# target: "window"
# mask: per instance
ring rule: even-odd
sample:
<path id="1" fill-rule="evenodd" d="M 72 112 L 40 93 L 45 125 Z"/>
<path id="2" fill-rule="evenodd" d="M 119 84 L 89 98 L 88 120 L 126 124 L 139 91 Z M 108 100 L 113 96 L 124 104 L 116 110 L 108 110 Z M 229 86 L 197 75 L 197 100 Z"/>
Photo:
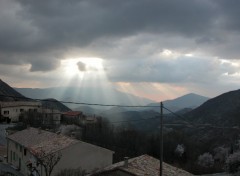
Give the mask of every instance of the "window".
<path id="1" fill-rule="evenodd" d="M 24 156 L 26 156 L 27 151 L 25 147 L 24 150 Z"/>
<path id="2" fill-rule="evenodd" d="M 5 116 L 7 114 L 9 114 L 9 111 L 4 111 Z"/>
<path id="3" fill-rule="evenodd" d="M 22 146 L 20 146 L 20 152 L 22 152 Z"/>
<path id="4" fill-rule="evenodd" d="M 20 109 L 20 112 L 23 112 L 24 110 L 25 109 Z"/>
<path id="5" fill-rule="evenodd" d="M 15 162 L 16 157 L 15 159 L 15 152 L 13 152 L 13 159 Z"/>
<path id="6" fill-rule="evenodd" d="M 21 158 L 19 158 L 19 168 L 21 171 Z"/>

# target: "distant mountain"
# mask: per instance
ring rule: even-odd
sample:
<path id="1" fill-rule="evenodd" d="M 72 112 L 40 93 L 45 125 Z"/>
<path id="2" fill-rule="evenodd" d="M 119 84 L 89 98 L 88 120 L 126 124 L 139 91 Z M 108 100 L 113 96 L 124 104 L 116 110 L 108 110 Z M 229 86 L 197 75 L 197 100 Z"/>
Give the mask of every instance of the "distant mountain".
<path id="1" fill-rule="evenodd" d="M 43 108 L 50 109 L 55 109 L 60 111 L 61 112 L 65 112 L 70 111 L 72 110 L 60 102 L 54 99 L 45 99 L 41 101 L 42 105 Z"/>
<path id="2" fill-rule="evenodd" d="M 211 99 L 206 102 L 199 107 L 188 113 L 184 116 L 187 116 L 189 120 L 191 120 L 195 122 L 196 123 L 207 123 L 222 126 L 240 126 L 240 90 L 236 90 L 234 91 L 228 92 Z"/>
<path id="3" fill-rule="evenodd" d="M 106 111 L 100 114 L 101 117 L 106 118 L 114 125 L 117 126 L 130 126 L 137 130 L 144 131 L 148 130 L 152 132 L 156 130 L 159 125 L 159 113 L 158 113 L 154 111 L 122 111 L 120 110 L 115 112 L 116 109 L 111 109 L 113 110 Z"/>
<path id="4" fill-rule="evenodd" d="M 122 113 L 123 112 L 130 111 L 128 109 L 121 107 L 113 107 L 109 109 L 102 112 L 102 113 L 109 114 Z"/>
<path id="5" fill-rule="evenodd" d="M 171 127 L 179 134 L 183 133 L 186 138 L 187 143 L 192 145 L 192 152 L 198 152 L 198 155 L 207 151 L 211 152 L 218 147 L 233 148 L 234 151 L 235 142 L 239 141 L 240 113 L 240 90 L 237 90 L 229 92 L 220 95 L 214 98 L 210 99 L 198 107 L 189 112 L 182 114 L 176 113 L 181 116 L 176 116 L 170 119 L 169 123 L 182 123 L 187 124 L 181 127 Z"/>
<path id="6" fill-rule="evenodd" d="M 24 96 L 14 89 L 11 86 L 4 82 L 0 79 L 0 101 L 35 101 L 31 99 Z M 57 109 L 61 111 L 62 112 L 68 111 L 72 110 L 70 109 L 69 108 L 58 101 L 54 99 L 46 99 L 41 101 L 43 107 L 51 109 Z M 43 97 L 44 96 L 40 97 L 39 98 L 39 99 Z M 15 97 L 17 98 L 12 98 Z"/>
<path id="7" fill-rule="evenodd" d="M 25 100 L 26 102 L 26 97 L 21 94 L 14 89 L 6 83 L 0 79 L 0 101 L 18 101 Z M 12 98 L 15 97 L 17 98 Z"/>
<path id="8" fill-rule="evenodd" d="M 154 101 L 144 98 L 139 97 L 129 94 L 118 91 L 112 88 L 106 88 L 102 89 L 98 87 L 94 88 L 84 87 L 81 88 L 77 87 L 61 87 L 57 88 L 38 89 L 22 88 L 14 88 L 18 91 L 24 95 L 31 98 L 53 98 L 58 100 L 67 101 L 90 103 L 95 104 L 95 103 L 100 104 L 111 104 L 132 105 L 145 105 L 149 103 L 153 103 Z M 80 105 L 75 105 L 67 104 L 72 108 L 78 108 L 79 106 Z M 99 107 L 97 108 L 101 108 L 103 107 Z"/>
<path id="9" fill-rule="evenodd" d="M 182 115 L 187 113 L 193 110 L 192 108 L 185 108 L 183 109 L 182 109 L 178 111 L 174 112 L 177 114 Z"/>
<path id="10" fill-rule="evenodd" d="M 199 106 L 205 102 L 210 98 L 206 97 L 192 93 L 190 93 L 172 100 L 169 100 L 163 101 L 163 104 L 164 106 L 172 111 L 176 112 L 182 110 L 182 109 L 191 108 L 191 109 L 195 108 Z M 159 113 L 160 109 L 159 107 L 155 107 L 153 108 L 146 108 L 149 109 L 153 110 Z M 148 106 L 160 106 L 159 103 L 150 103 L 152 104 L 148 104 Z M 164 110 L 164 113 L 168 113 L 168 111 Z"/>

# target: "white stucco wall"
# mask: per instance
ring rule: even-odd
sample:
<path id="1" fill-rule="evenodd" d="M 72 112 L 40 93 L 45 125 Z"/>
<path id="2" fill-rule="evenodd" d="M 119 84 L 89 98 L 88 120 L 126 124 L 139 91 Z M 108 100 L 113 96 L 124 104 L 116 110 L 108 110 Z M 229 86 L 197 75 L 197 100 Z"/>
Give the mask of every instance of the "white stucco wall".
<path id="1" fill-rule="evenodd" d="M 41 103 L 39 102 L 0 102 L 1 109 L 1 113 L 4 117 L 8 117 L 12 120 L 11 121 L 15 122 L 19 121 L 19 116 L 22 112 L 26 112 L 30 110 L 40 112 Z"/>
<path id="2" fill-rule="evenodd" d="M 79 143 L 75 144 L 64 149 L 60 151 L 62 155 L 61 159 L 60 160 L 54 168 L 52 175 L 54 175 L 64 169 L 74 169 L 81 168 L 86 171 L 89 172 L 94 170 L 98 168 L 102 168 L 112 164 L 113 152 L 109 150 L 87 143 L 83 142 L 80 141 Z M 29 175 L 29 171 L 27 167 L 27 163 L 34 160 L 34 156 L 27 150 L 26 151 L 26 155 L 24 155 L 24 147 L 17 143 L 13 141 L 8 139 L 8 162 L 21 170 L 19 171 L 25 175 Z M 42 166 L 39 166 L 38 169 L 41 175 L 41 176 L 45 176 L 44 169 Z M 21 161 L 21 165 L 19 165 L 19 158 Z"/>
<path id="3" fill-rule="evenodd" d="M 19 168 L 20 172 L 26 175 L 30 172 L 29 171 L 27 167 L 27 162 L 33 157 L 31 153 L 25 148 L 19 144 L 13 141 L 8 139 L 7 144 L 8 149 L 7 150 L 7 158 L 8 156 L 7 162 L 11 164 L 17 168 Z M 24 150 L 26 150 L 26 155 L 24 154 Z M 15 154 L 15 158 L 14 156 Z"/>
<path id="4" fill-rule="evenodd" d="M 80 141 L 80 142 L 69 147 L 61 151 L 62 155 L 61 159 L 57 165 L 55 167 L 53 171 L 53 175 L 59 172 L 64 169 L 74 169 L 81 168 L 87 172 L 93 171 L 94 170 L 98 168 L 102 168 L 112 164 L 113 152 L 109 150 L 87 143 L 83 142 Z"/>

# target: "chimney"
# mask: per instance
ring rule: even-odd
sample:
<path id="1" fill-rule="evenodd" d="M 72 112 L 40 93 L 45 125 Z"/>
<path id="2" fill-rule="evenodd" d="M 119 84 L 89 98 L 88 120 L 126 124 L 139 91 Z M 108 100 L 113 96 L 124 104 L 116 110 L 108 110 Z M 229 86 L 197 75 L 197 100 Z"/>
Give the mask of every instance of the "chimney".
<path id="1" fill-rule="evenodd" d="M 127 168 L 128 168 L 128 161 L 129 157 L 124 157 L 124 167 Z"/>

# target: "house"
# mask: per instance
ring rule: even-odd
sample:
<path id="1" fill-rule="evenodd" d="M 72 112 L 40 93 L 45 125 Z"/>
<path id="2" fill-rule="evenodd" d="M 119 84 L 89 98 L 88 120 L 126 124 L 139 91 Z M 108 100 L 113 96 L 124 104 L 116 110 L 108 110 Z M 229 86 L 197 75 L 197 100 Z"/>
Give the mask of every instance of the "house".
<path id="1" fill-rule="evenodd" d="M 14 122 L 22 121 L 22 118 L 25 118 L 29 116 L 29 114 L 31 118 L 34 118 L 34 113 L 37 113 L 42 114 L 41 117 L 40 121 L 44 122 L 42 123 L 44 124 L 48 124 L 59 125 L 61 120 L 61 114 L 62 114 L 59 110 L 55 109 L 51 109 L 43 108 L 41 102 L 33 101 L 14 101 L 10 102 L 0 102 L 0 113 L 1 113 L 0 117 L 3 118 L 0 120 L 4 121 L 8 120 Z"/>
<path id="2" fill-rule="evenodd" d="M 53 170 L 52 175 L 57 173 L 64 169 L 74 169 L 81 168 L 89 173 L 97 169 L 106 167 L 112 163 L 113 152 L 107 149 L 103 148 L 87 143 L 59 134 L 35 128 L 27 128 L 27 129 L 17 132 L 11 135 L 7 136 L 7 162 L 18 168 L 24 175 L 28 175 L 30 166 L 36 166 L 37 170 L 41 176 L 45 176 L 45 169 L 44 165 L 40 162 L 49 157 L 49 156 L 61 159 L 57 163 Z"/>
<path id="3" fill-rule="evenodd" d="M 126 158 L 123 162 L 116 163 L 96 172 L 93 174 L 89 174 L 89 176 L 159 176 L 159 169 L 160 167 L 159 160 L 148 155 L 143 155 L 135 158 L 129 159 Z M 163 175 L 166 176 L 191 176 L 193 175 L 181 169 L 172 166 L 166 163 L 163 163 Z"/>
<path id="4" fill-rule="evenodd" d="M 71 124 L 73 123 L 78 124 L 82 124 L 85 117 L 85 115 L 80 111 L 67 111 L 69 112 L 64 112 L 62 115 L 62 122 L 71 123 Z"/>
<path id="5" fill-rule="evenodd" d="M 41 110 L 42 116 L 42 118 L 43 124 L 47 124 L 60 125 L 61 120 L 61 116 L 62 114 L 59 110 L 55 109 L 48 109 L 44 108 Z"/>
<path id="6" fill-rule="evenodd" d="M 91 124 L 96 124 L 99 120 L 100 122 L 101 117 L 98 117 L 94 115 L 92 116 L 88 116 L 84 115 L 81 111 L 67 111 L 69 112 L 64 112 L 62 115 L 62 122 L 64 122 L 72 124 L 74 124 L 72 123 L 82 125 Z"/>
<path id="7" fill-rule="evenodd" d="M 40 102 L 32 101 L 13 101 L 9 102 L 0 102 L 0 117 L 6 120 L 7 119 L 13 122 L 15 122 L 19 121 L 19 117 L 21 113 L 26 112 L 40 112 L 41 107 L 41 103 Z"/>

